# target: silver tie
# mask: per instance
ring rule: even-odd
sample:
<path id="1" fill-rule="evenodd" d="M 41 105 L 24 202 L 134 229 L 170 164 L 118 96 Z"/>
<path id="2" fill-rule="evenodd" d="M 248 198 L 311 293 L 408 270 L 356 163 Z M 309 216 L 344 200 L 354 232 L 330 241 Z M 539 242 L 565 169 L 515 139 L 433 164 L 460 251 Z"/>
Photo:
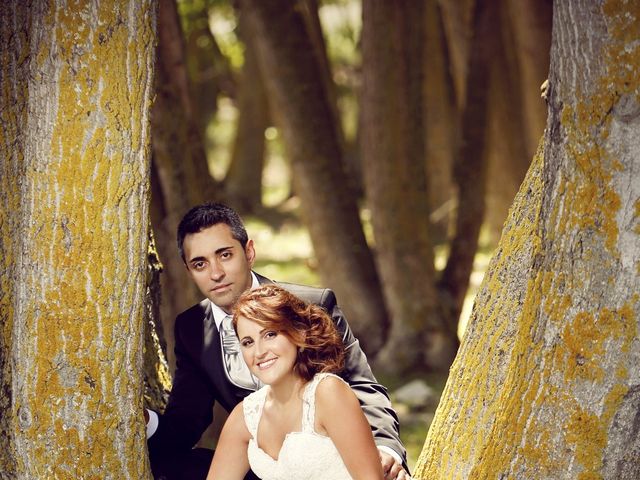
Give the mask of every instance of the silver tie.
<path id="1" fill-rule="evenodd" d="M 240 350 L 240 344 L 232 325 L 232 316 L 226 315 L 221 324 L 221 331 L 222 345 L 224 354 L 225 364 L 231 380 L 240 386 L 249 389 L 254 390 L 260 387 L 261 385 L 258 379 L 252 375 L 248 367 L 242 357 Z"/>

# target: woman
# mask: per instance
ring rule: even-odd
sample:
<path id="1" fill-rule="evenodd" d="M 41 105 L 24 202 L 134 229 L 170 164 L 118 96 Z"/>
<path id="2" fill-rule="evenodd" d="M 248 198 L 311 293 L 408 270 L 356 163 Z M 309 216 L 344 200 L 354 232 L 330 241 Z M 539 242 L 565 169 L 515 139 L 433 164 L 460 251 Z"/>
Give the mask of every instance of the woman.
<path id="1" fill-rule="evenodd" d="M 207 479 L 212 480 L 242 480 L 250 468 L 263 480 L 287 479 L 312 480 L 383 479 L 381 464 L 369 425 L 362 412 L 357 399 L 347 384 L 335 374 L 341 370 L 344 356 L 343 345 L 331 319 L 319 306 L 307 304 L 277 285 L 266 285 L 242 295 L 235 306 L 233 323 L 240 341 L 243 357 L 252 372 L 265 386 L 247 397 L 232 411 L 222 431 Z"/>

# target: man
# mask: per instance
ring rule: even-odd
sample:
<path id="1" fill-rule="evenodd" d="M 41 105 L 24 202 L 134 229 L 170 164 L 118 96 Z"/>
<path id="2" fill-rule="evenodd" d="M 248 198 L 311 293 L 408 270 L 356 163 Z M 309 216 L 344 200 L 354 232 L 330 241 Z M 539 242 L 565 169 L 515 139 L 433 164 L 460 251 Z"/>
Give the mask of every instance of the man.
<path id="1" fill-rule="evenodd" d="M 159 479 L 205 479 L 212 455 L 210 450 L 192 448 L 211 421 L 213 403 L 217 402 L 229 412 L 247 395 L 261 386 L 243 362 L 230 321 L 232 307 L 243 291 L 271 281 L 252 271 L 255 255 L 253 241 L 249 239 L 241 219 L 234 210 L 222 204 L 210 203 L 194 207 L 183 218 L 178 228 L 178 248 L 191 278 L 206 299 L 177 316 L 175 326 L 176 370 L 172 389 L 164 416 L 151 412 L 148 427 L 148 448 L 154 476 Z M 305 300 L 319 304 L 328 311 L 342 335 L 346 350 L 344 378 L 352 387 L 371 426 L 387 479 L 401 479 L 410 478 L 402 466 L 406 463 L 406 453 L 399 438 L 397 417 L 392 408 L 385 389 L 377 383 L 356 338 L 352 334 L 331 290 L 288 284 L 280 284 Z"/>

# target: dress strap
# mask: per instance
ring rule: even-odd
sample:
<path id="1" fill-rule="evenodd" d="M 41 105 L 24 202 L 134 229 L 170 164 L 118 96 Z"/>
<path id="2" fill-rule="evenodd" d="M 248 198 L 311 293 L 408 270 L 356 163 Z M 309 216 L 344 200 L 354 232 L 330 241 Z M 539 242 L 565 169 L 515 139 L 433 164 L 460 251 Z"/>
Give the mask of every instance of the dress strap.
<path id="1" fill-rule="evenodd" d="M 265 385 L 265 386 L 247 396 L 243 401 L 243 410 L 245 423 L 247 428 L 254 440 L 257 440 L 257 431 L 269 387 Z"/>
<path id="2" fill-rule="evenodd" d="M 343 380 L 338 376 L 331 373 L 318 373 L 313 378 L 305 387 L 303 395 L 301 430 L 308 433 L 315 433 L 315 395 L 317 387 L 322 380 L 330 376 Z"/>

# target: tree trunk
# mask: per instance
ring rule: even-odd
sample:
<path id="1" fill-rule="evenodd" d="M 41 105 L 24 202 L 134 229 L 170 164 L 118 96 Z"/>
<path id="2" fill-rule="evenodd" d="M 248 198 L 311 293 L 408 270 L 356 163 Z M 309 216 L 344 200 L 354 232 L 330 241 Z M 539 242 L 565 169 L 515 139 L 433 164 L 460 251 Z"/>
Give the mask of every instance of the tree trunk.
<path id="1" fill-rule="evenodd" d="M 491 55 L 496 49 L 498 41 L 494 23 L 498 11 L 497 3 L 492 0 L 477 0 L 473 13 L 473 39 L 469 59 L 468 73 L 465 90 L 467 95 L 461 121 L 462 127 L 459 146 L 454 163 L 453 175 L 458 188 L 458 203 L 454 236 L 450 243 L 450 250 L 448 260 L 439 283 L 444 314 L 450 330 L 455 333 L 467 290 L 477 248 L 480 228 L 484 219 L 488 144 L 487 114 L 489 109 L 488 99 Z"/>
<path id="2" fill-rule="evenodd" d="M 242 10 L 255 30 L 254 38 L 258 39 L 258 54 L 269 94 L 278 105 L 285 146 L 292 163 L 294 187 L 301 200 L 302 208 L 318 261 L 322 280 L 336 291 L 340 303 L 369 355 L 375 355 L 385 337 L 388 324 L 374 263 L 363 233 L 355 197 L 347 182 L 333 115 L 315 56 L 309 54 L 314 49 L 305 25 L 305 21 L 295 2 L 287 0 L 246 0 L 241 2 Z"/>
<path id="3" fill-rule="evenodd" d="M 460 112 L 463 108 L 465 103 L 469 53 L 472 47 L 471 42 L 471 37 L 473 33 L 473 13 L 475 8 L 476 0 L 460 0 L 456 1 L 440 1 L 439 3 L 442 14 L 443 22 L 443 26 L 447 40 L 450 62 L 449 66 L 457 101 L 456 104 Z"/>
<path id="4" fill-rule="evenodd" d="M 425 35 L 424 64 L 426 69 L 424 91 L 424 109 L 426 144 L 426 160 L 428 176 L 428 189 L 430 201 L 430 212 L 431 234 L 434 244 L 443 244 L 447 242 L 450 224 L 454 217 L 456 190 L 452 177 L 452 167 L 458 140 L 456 134 L 459 124 L 459 117 L 450 66 L 451 61 L 443 26 L 441 11 L 438 0 L 425 1 Z"/>
<path id="5" fill-rule="evenodd" d="M 365 191 L 371 214 L 376 247 L 376 260 L 383 285 L 385 299 L 393 319 L 391 333 L 379 360 L 378 367 L 391 372 L 403 372 L 422 365 L 447 369 L 456 353 L 438 310 L 432 247 L 429 232 L 429 199 L 426 180 L 422 91 L 424 86 L 422 44 L 424 40 L 424 9 L 422 4 L 408 1 L 383 2 L 363 1 L 363 24 L 362 41 L 363 63 L 361 153 L 366 162 L 364 169 Z"/>
<path id="6" fill-rule="evenodd" d="M 178 17 L 183 20 L 184 30 L 186 65 L 190 82 L 190 87 L 194 117 L 202 136 L 206 138 L 205 133 L 208 126 L 216 114 L 218 97 L 222 94 L 236 99 L 237 86 L 229 59 L 222 52 L 210 29 L 209 16 L 212 2 L 204 1 L 202 2 L 179 2 L 178 9 Z"/>
<path id="7" fill-rule="evenodd" d="M 158 332 L 162 327 L 160 320 L 160 294 L 161 290 L 160 277 L 163 268 L 158 256 L 153 235 L 150 229 L 146 283 L 146 288 L 144 316 L 145 325 L 144 336 L 145 340 L 144 349 L 144 391 L 145 407 L 158 412 L 163 412 L 166 405 L 171 388 L 171 378 L 168 364 L 166 358 L 166 346 L 162 348 Z"/>
<path id="8" fill-rule="evenodd" d="M 540 96 L 540 86 L 547 77 L 549 61 L 548 53 L 551 36 L 551 19 L 550 2 L 526 0 L 502 0 L 497 31 L 501 31 L 500 40 L 491 58 L 492 67 L 491 71 L 489 124 L 490 129 L 486 219 L 485 224 L 490 235 L 491 244 L 496 245 L 511 203 L 528 169 L 536 147 L 543 132 L 546 113 L 546 104 Z"/>
<path id="9" fill-rule="evenodd" d="M 149 478 L 144 426 L 141 416 L 142 400 L 143 317 L 148 225 L 149 175 L 148 144 L 156 12 L 151 2 L 137 2 L 133 5 L 93 2 L 70 6 L 65 3 L 10 1 L 0 9 L 0 44 L 2 60 L 0 126 L 1 253 L 0 326 L 0 477 L 16 479 Z"/>
<path id="10" fill-rule="evenodd" d="M 158 149 L 162 141 L 163 162 L 170 162 L 169 173 L 177 178 L 179 190 L 173 194 L 185 197 L 190 206 L 214 198 L 215 183 L 209 172 L 206 155 L 202 141 L 202 133 L 199 129 L 192 102 L 190 82 L 186 66 L 184 40 L 175 0 L 160 0 L 158 12 L 158 45 L 157 52 L 158 74 L 156 104 L 161 104 L 153 111 L 154 129 L 154 156 L 159 157 Z"/>
<path id="11" fill-rule="evenodd" d="M 262 178 L 265 162 L 265 130 L 269 125 L 269 112 L 263 77 L 259 67 L 255 46 L 256 40 L 251 35 L 253 31 L 245 26 L 246 20 L 245 16 L 239 14 L 239 33 L 245 44 L 245 55 L 238 93 L 238 107 L 239 113 L 231 162 L 224 181 L 225 200 L 239 212 L 244 213 L 257 212 L 262 204 Z"/>
<path id="12" fill-rule="evenodd" d="M 520 89 L 522 97 L 521 104 L 523 108 L 523 118 L 525 125 L 525 133 L 524 138 L 529 160 L 534 155 L 546 122 L 547 112 L 546 105 L 540 95 L 540 87 L 547 77 L 549 69 L 549 53 L 551 41 L 552 0 L 506 0 L 505 4 L 507 17 L 502 23 L 510 28 L 518 66 L 520 73 Z"/>
<path id="13" fill-rule="evenodd" d="M 543 144 L 519 192 L 476 302 L 472 317 L 414 473 L 418 479 L 437 478 L 636 479 L 640 477 L 640 437 L 637 432 L 640 408 L 640 379 L 638 374 L 640 311 L 640 239 L 640 183 L 636 174 L 640 169 L 640 103 L 637 96 L 640 89 L 638 43 L 640 24 L 635 3 L 565 1 L 554 3 L 548 122 Z"/>
<path id="14" fill-rule="evenodd" d="M 175 360 L 173 350 L 173 327 L 176 315 L 199 300 L 200 295 L 188 276 L 184 264 L 178 254 L 175 240 L 178 222 L 192 205 L 213 199 L 214 181 L 208 170 L 206 157 L 191 105 L 190 88 L 185 63 L 183 37 L 174 0 L 160 0 L 158 12 L 158 30 L 156 96 L 152 111 L 153 169 L 152 222 L 160 260 L 166 267 L 161 282 L 161 319 L 167 347 L 167 358 L 173 371 Z"/>

